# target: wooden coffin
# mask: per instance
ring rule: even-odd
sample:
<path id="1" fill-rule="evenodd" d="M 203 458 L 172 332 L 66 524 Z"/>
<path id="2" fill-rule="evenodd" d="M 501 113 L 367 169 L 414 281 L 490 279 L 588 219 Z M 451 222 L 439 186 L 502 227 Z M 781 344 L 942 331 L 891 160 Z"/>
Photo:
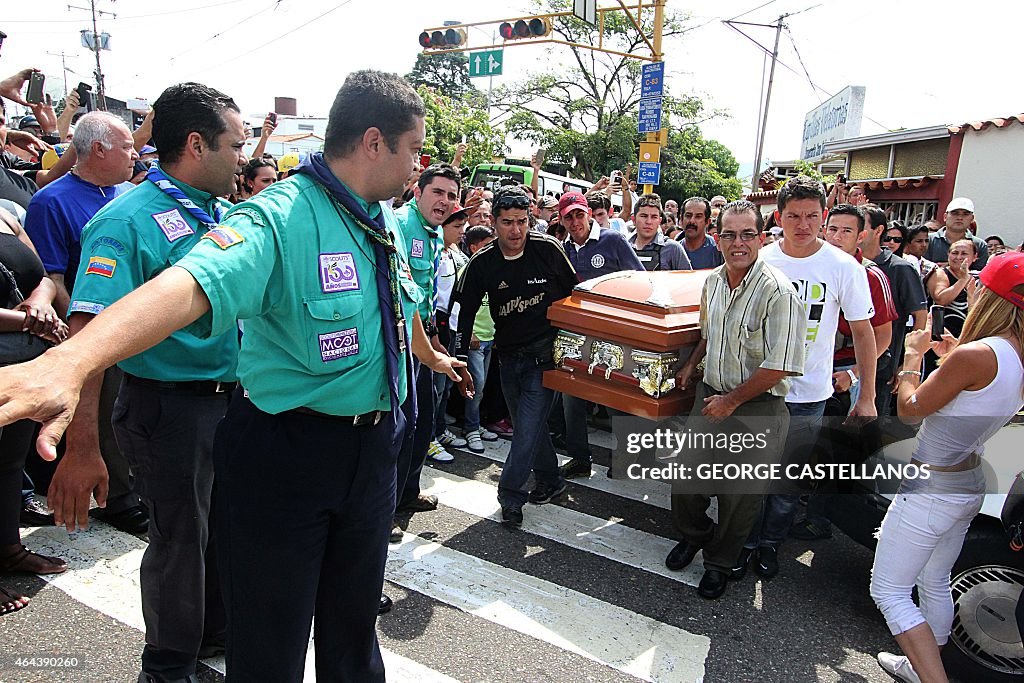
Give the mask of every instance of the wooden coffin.
<path id="1" fill-rule="evenodd" d="M 554 350 L 556 369 L 545 372 L 543 386 L 634 415 L 651 419 L 687 413 L 694 402 L 693 388 L 684 393 L 675 389 L 675 374 L 700 338 L 699 314 L 701 291 L 710 270 L 653 272 L 625 271 L 589 280 L 577 286 L 570 297 L 555 303 L 549 308 L 548 317 L 559 331 Z"/>

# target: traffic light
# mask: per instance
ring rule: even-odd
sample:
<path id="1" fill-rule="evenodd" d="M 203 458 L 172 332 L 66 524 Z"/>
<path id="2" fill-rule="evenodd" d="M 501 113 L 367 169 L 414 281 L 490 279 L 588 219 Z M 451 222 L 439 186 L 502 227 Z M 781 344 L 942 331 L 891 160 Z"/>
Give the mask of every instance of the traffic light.
<path id="1" fill-rule="evenodd" d="M 503 22 L 499 27 L 499 33 L 504 40 L 511 40 L 535 38 L 543 37 L 549 35 L 552 29 L 550 19 L 536 17 L 528 20 L 524 19 L 517 20 L 513 23 L 509 22 Z"/>
<path id="2" fill-rule="evenodd" d="M 445 30 L 423 31 L 419 36 L 419 43 L 423 49 L 444 49 L 460 47 L 466 43 L 467 39 L 466 31 L 462 29 L 449 28 Z"/>

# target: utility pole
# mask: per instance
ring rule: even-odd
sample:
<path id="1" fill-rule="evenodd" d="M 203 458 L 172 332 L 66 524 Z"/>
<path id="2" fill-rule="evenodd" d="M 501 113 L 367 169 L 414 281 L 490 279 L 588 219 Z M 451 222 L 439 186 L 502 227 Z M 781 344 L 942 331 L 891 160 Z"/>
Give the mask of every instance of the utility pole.
<path id="1" fill-rule="evenodd" d="M 663 55 L 662 46 L 665 0 L 655 0 L 655 16 L 653 30 L 652 44 L 653 62 L 658 62 L 662 61 Z M 648 132 L 645 139 L 649 143 L 659 143 L 660 133 Z M 645 184 L 643 187 L 644 194 L 651 194 L 654 190 L 653 185 Z M 628 183 L 620 190 L 624 193 L 629 191 Z M 665 145 L 666 141 L 662 140 L 660 144 Z"/>
<path id="2" fill-rule="evenodd" d="M 49 52 L 45 53 L 52 56 L 58 56 L 62 59 L 62 64 L 64 87 L 64 91 L 65 95 L 68 91 L 68 82 L 67 77 L 68 69 L 66 65 L 66 54 L 62 51 L 59 53 Z"/>
<path id="3" fill-rule="evenodd" d="M 100 52 L 102 48 L 97 22 L 97 15 L 109 15 L 116 18 L 116 14 L 96 9 L 96 0 L 89 0 L 90 4 L 90 8 L 68 6 L 69 9 L 76 9 L 90 11 L 91 15 L 93 40 L 92 49 L 94 53 L 96 65 L 95 76 L 97 87 L 97 108 L 102 111 L 106 111 L 104 78 L 101 65 Z"/>
<path id="4" fill-rule="evenodd" d="M 745 22 L 740 22 L 729 20 L 722 22 L 755 44 L 770 56 L 772 60 L 759 129 L 753 172 L 751 180 L 751 188 L 752 192 L 758 191 L 758 182 L 760 177 L 764 143 L 766 135 L 766 128 L 775 69 L 778 58 L 779 43 L 782 31 L 785 27 L 784 20 L 793 14 L 782 14 L 774 24 L 765 24 Z M 767 28 L 772 28 L 776 30 L 774 48 L 770 51 L 763 45 L 738 28 L 739 25 Z"/>

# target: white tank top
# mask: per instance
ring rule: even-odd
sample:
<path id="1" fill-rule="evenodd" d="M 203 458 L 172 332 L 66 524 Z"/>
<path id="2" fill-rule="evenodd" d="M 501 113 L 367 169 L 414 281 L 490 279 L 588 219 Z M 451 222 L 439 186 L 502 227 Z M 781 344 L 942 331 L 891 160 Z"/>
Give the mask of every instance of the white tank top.
<path id="1" fill-rule="evenodd" d="M 997 359 L 997 374 L 987 386 L 977 390 L 963 390 L 949 403 L 925 419 L 919 431 L 914 456 L 920 462 L 942 467 L 954 465 L 965 459 L 974 451 L 980 456 L 984 451 L 984 443 L 1000 429 L 1023 407 L 1024 368 L 1017 352 L 1006 338 L 993 336 L 978 340 L 993 349 Z"/>

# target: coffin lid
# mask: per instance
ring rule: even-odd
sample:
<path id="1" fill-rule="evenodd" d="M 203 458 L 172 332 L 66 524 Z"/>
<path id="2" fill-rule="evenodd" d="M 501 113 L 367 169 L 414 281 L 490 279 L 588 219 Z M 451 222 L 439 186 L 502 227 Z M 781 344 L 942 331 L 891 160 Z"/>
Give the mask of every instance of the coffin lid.
<path id="1" fill-rule="evenodd" d="M 637 304 L 654 312 L 673 314 L 699 311 L 703 285 L 710 271 L 623 271 L 588 280 L 576 286 L 572 295 L 573 299 L 598 300 L 614 305 L 631 304 L 629 308 L 635 308 Z"/>

